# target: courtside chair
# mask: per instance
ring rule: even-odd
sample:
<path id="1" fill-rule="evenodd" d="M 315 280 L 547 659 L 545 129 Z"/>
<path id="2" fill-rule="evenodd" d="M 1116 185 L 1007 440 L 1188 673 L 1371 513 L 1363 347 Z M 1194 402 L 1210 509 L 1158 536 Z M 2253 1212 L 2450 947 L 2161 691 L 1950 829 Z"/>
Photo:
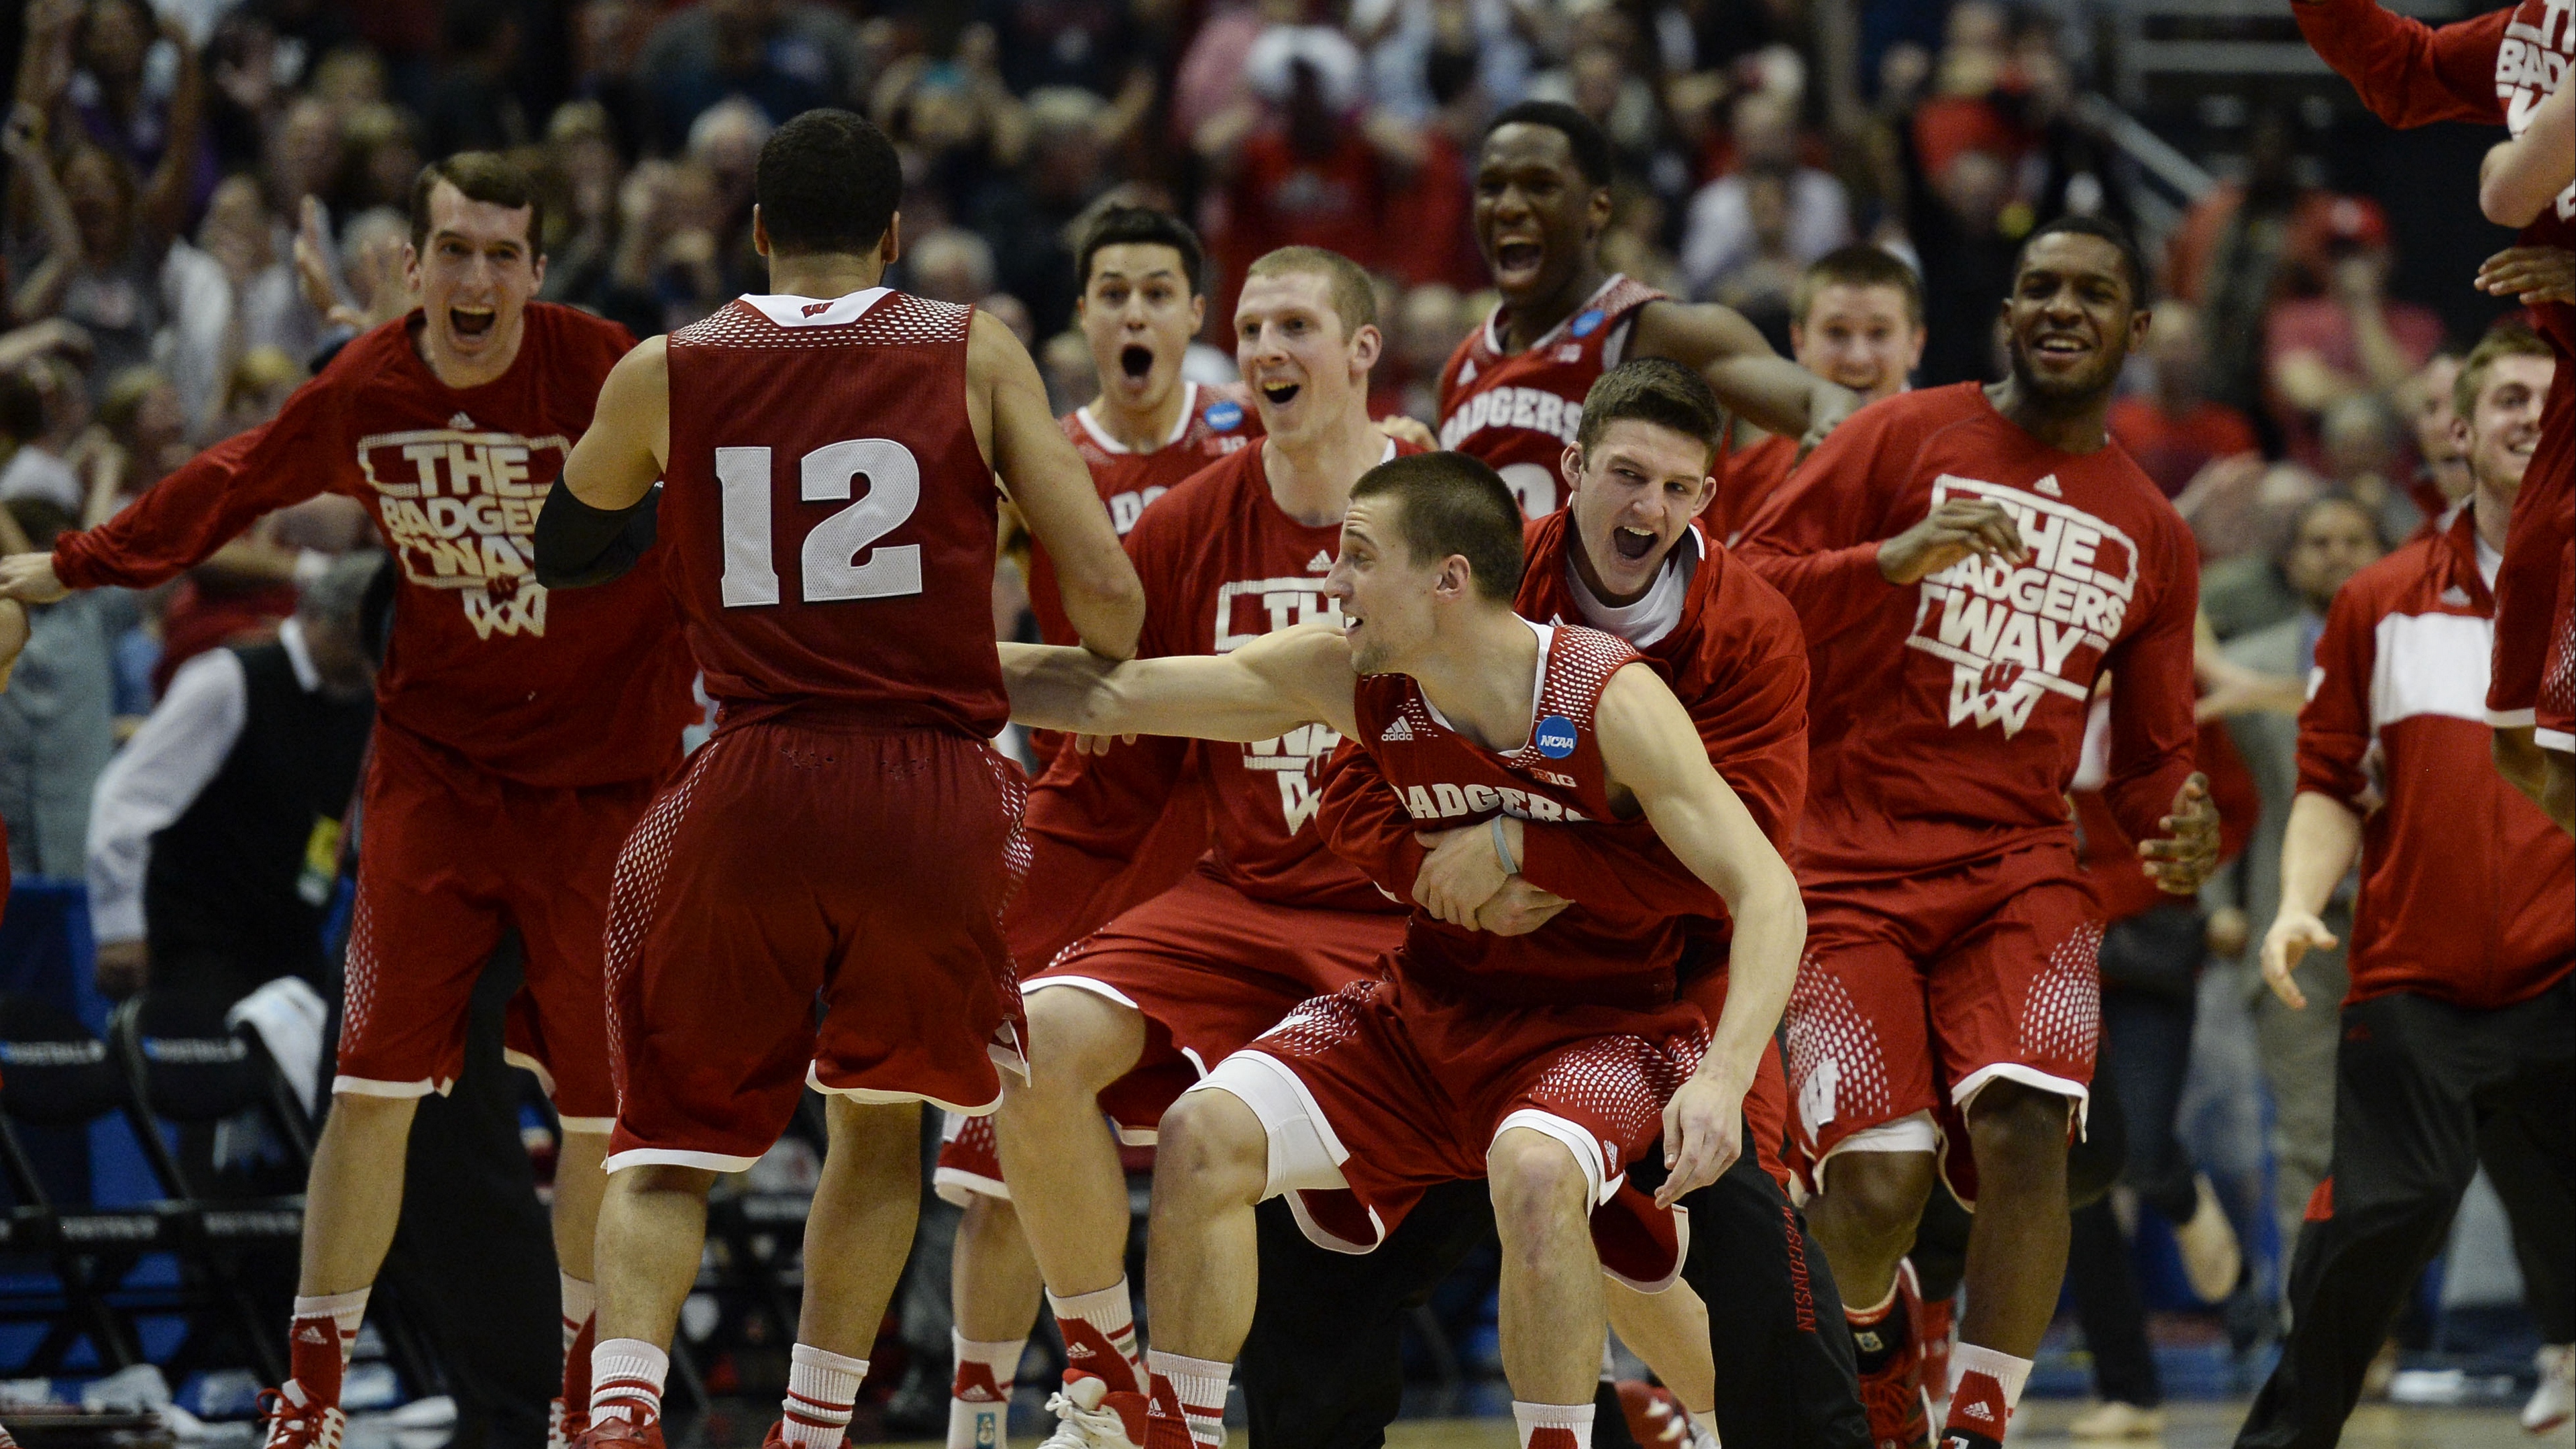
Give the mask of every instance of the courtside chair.
<path id="1" fill-rule="evenodd" d="M 60 1375 L 72 1351 L 85 1339 L 103 1372 L 127 1368 L 140 1360 L 131 1314 L 108 1299 L 129 1300 L 119 1286 L 144 1255 L 173 1247 L 174 1227 L 150 1206 L 102 1210 L 89 1205 L 85 1185 L 78 1203 L 64 1201 L 48 1184 L 21 1128 L 82 1129 L 127 1109 L 126 1080 L 111 1059 L 108 1048 L 74 1017 L 45 1002 L 13 993 L 0 993 L 0 1165 L 12 1198 L 0 1253 L 22 1269 L 15 1282 L 27 1281 L 22 1267 L 40 1263 L 54 1285 L 51 1291 L 12 1291 L 0 1296 L 0 1321 L 46 1323 L 47 1330 L 15 1373 L 32 1376 Z"/>

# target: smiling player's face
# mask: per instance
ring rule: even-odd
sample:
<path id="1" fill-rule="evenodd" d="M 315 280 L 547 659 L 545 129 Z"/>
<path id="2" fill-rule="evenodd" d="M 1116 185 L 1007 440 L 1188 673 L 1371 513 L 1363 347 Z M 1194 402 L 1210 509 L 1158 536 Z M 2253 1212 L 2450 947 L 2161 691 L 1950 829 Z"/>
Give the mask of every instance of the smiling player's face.
<path id="1" fill-rule="evenodd" d="M 528 303 L 535 297 L 545 270 L 531 242 L 532 208 L 511 208 L 467 198 L 454 184 L 442 181 L 431 191 L 425 249 L 408 257 L 409 279 L 422 304 L 435 349 L 469 364 L 484 363 L 515 353 Z"/>
<path id="2" fill-rule="evenodd" d="M 1551 126 L 1515 122 L 1495 129 L 1486 139 L 1479 157 L 1473 206 L 1473 230 L 1496 287 L 1508 303 L 1523 305 L 1552 296 L 1578 271 L 1610 217 L 1608 188 L 1594 186 L 1584 178 L 1565 135 Z"/>
<path id="3" fill-rule="evenodd" d="M 2149 318 L 2134 296 L 2119 247 L 2099 236 L 2060 231 L 2041 238 L 2026 250 L 2004 309 L 2014 376 L 2035 395 L 2062 404 L 2105 396 L 2117 380 L 2130 349 L 2145 339 Z"/>
<path id="4" fill-rule="evenodd" d="M 1286 272 L 1248 278 L 1240 295 L 1236 316 L 1237 360 L 1244 382 L 1251 387 L 1264 430 L 1284 445 L 1319 436 L 1364 405 L 1367 370 L 1377 354 L 1377 330 L 1368 324 L 1347 335 L 1333 304 L 1330 279 L 1318 272 Z"/>

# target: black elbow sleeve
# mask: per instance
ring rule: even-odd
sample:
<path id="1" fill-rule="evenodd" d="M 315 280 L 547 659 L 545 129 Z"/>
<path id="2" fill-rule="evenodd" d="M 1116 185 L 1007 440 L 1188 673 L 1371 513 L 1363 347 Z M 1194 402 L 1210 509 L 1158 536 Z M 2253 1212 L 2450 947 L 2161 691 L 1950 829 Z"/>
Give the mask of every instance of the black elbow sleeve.
<path id="1" fill-rule="evenodd" d="M 577 588 L 608 583 L 626 574 L 656 541 L 660 483 L 635 504 L 623 510 L 601 510 L 580 501 L 558 478 L 549 490 L 538 519 L 534 535 L 536 581 L 548 588 Z"/>

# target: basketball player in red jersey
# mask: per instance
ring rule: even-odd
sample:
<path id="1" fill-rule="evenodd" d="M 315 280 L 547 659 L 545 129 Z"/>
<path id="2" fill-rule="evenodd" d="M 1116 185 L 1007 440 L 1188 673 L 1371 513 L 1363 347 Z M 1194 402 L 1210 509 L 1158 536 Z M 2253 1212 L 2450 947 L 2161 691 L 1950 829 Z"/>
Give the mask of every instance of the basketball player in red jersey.
<path id="1" fill-rule="evenodd" d="M 1801 366 L 1856 393 L 1864 406 L 1907 390 L 1926 343 L 1920 279 L 1905 262 L 1875 245 L 1853 244 L 1823 256 L 1804 269 L 1794 296 L 1790 331 L 1793 355 Z M 1801 451 L 1802 439 L 1780 433 L 1760 434 L 1740 419 L 1736 424 L 1736 448 L 1723 459 L 1718 492 L 1703 520 L 1718 538 L 1731 541 L 1764 500 L 1781 485 Z"/>
<path id="2" fill-rule="evenodd" d="M 1473 220 L 1476 238 L 1504 304 L 1454 352 L 1440 380 L 1438 445 L 1477 457 L 1501 471 L 1532 519 L 1559 507 L 1559 460 L 1579 427 L 1582 399 L 1601 374 L 1627 357 L 1664 357 L 1702 373 L 1724 405 L 1769 430 L 1800 438 L 1810 447 L 1859 403 L 1851 392 L 1778 357 L 1750 322 L 1726 306 L 1678 303 L 1642 283 L 1603 271 L 1597 243 L 1611 216 L 1611 145 L 1596 123 L 1569 104 L 1529 100 L 1507 108 L 1489 125 L 1478 164 Z"/>
<path id="3" fill-rule="evenodd" d="M 2576 564 L 2576 256 L 2576 185 L 2563 185 L 2535 207 L 2498 193 L 2492 220 L 2521 227 L 2515 248 L 2488 260 L 2479 280 L 2489 291 L 2524 297 L 2558 357 L 2539 444 L 2519 499 L 2495 590 L 2495 638 L 2487 708 L 2499 765 L 2540 802 L 2566 825 L 2576 802 L 2576 756 L 2537 747 L 2533 734 L 2559 622 L 2572 606 L 2561 592 L 2561 581 Z M 2290 8 L 2313 50 L 2349 81 L 2378 118 L 2401 129 L 2452 120 L 2505 126 L 2518 137 L 2531 133 L 2548 100 L 2576 69 L 2576 9 L 2565 0 L 2525 0 L 2437 29 L 2387 11 L 2375 0 L 2293 0 Z M 2576 658 L 2561 650 L 2560 697 L 2576 687 Z M 2562 135 L 2571 122 L 2562 105 L 2554 122 Z M 2552 738 L 2571 748 L 2576 742 L 2562 728 Z"/>
<path id="4" fill-rule="evenodd" d="M 1058 761 L 1030 797 L 1031 874 L 1009 926 L 1015 956 L 1026 965 L 1033 1069 L 1027 1085 L 1010 1084 L 994 1121 L 1000 1164 L 975 1170 L 963 1135 L 942 1156 L 954 1182 L 988 1199 L 970 1209 L 969 1230 L 986 1259 L 997 1188 L 1010 1194 L 1073 1362 L 1123 1392 L 1140 1388 L 1125 1258 L 1130 1212 L 1108 1116 L 1128 1143 L 1151 1143 L 1164 1109 L 1208 1068 L 1305 1001 L 1367 975 L 1402 935 L 1402 911 L 1324 847 L 1312 824 L 1318 767 L 1340 741 L 1328 728 L 1304 725 L 1253 743 L 1193 749 L 1182 739 L 1155 739 Z M 1333 615 L 1326 586 L 1352 484 L 1399 449 L 1366 416 L 1367 377 L 1381 346 L 1367 274 L 1335 253 L 1291 247 L 1253 262 L 1237 302 L 1237 355 L 1265 435 L 1148 506 L 1127 540 L 1150 606 L 1141 655 L 1220 655 L 1299 622 Z M 1165 892 L 1109 920 L 1087 905 L 1102 872 L 1133 856 L 1184 778 L 1208 801 L 1208 858 Z M 959 1383 L 952 1397 L 952 1435 L 999 1424 L 1008 1381 L 1036 1309 L 1031 1294 L 980 1305 L 975 1335 L 961 1316 Z"/>
<path id="5" fill-rule="evenodd" d="M 1111 206 L 1084 232 L 1077 255 L 1079 324 L 1091 348 L 1101 394 L 1059 421 L 1087 467 L 1118 534 L 1125 538 L 1150 503 L 1193 474 L 1261 440 L 1262 429 L 1245 388 L 1204 386 L 1181 377 L 1184 355 L 1204 319 L 1203 254 L 1196 235 L 1177 218 L 1145 207 Z M 1012 1376 L 1036 1311 L 1042 1280 L 1001 1180 L 992 1118 L 950 1115 L 935 1182 L 941 1195 L 964 1209 L 952 1258 L 953 1361 L 951 1449 L 992 1449 L 1004 1442 Z M 1047 850 L 1047 884 L 1018 894 L 1005 928 L 1016 962 L 1033 969 L 1093 926 L 1172 887 L 1207 849 L 1207 812 L 1195 770 L 1175 781 L 1147 835 L 1107 855 Z M 1043 642 L 1060 645 L 1076 642 L 1056 596 L 1052 560 L 1032 541 L 1027 552 L 1028 590 Z M 1052 761 L 1063 738 L 1043 731 L 1030 740 L 1042 760 Z"/>
<path id="6" fill-rule="evenodd" d="M 1182 1096 L 1165 1116 L 1148 1251 L 1155 1348 L 1145 1401 L 1083 1376 L 1067 1384 L 1091 1445 L 1220 1446 L 1228 1377 L 1254 1312 L 1254 1205 L 1288 1191 L 1310 1237 L 1364 1253 L 1385 1239 L 1428 1186 L 1488 1178 L 1503 1244 L 1503 1349 L 1523 1445 L 1587 1446 L 1603 1329 L 1600 1269 L 1586 1224 L 1661 1126 L 1672 1171 L 1656 1207 L 1712 1180 L 1739 1154 L 1742 1103 L 1791 981 L 1804 918 L 1786 865 L 1709 762 L 1689 716 L 1627 644 L 1589 628 L 1530 624 L 1510 608 L 1523 557 L 1517 501 L 1488 466 L 1448 453 L 1400 458 L 1374 469 L 1355 486 L 1326 588 L 1343 615 L 1262 637 L 1218 658 L 1149 659 L 1109 670 L 1069 650 L 1005 649 L 1017 719 L 1073 731 L 1189 731 L 1203 738 L 1254 739 L 1317 720 L 1366 749 L 1418 822 L 1481 827 L 1499 844 L 1506 814 L 1631 836 L 1656 835 L 1727 905 L 1736 923 L 1734 988 L 1716 1027 L 1673 986 L 1686 923 L 1672 916 L 1581 902 L 1517 937 L 1465 930 L 1417 909 L 1382 981 L 1363 981 L 1305 1004 Z"/>
<path id="7" fill-rule="evenodd" d="M 778 128 L 755 167 L 754 243 L 770 258 L 773 295 L 739 298 L 702 323 L 639 347 L 620 362 L 539 523 L 539 566 L 568 583 L 605 582 L 633 564 L 654 532 L 719 724 L 679 780 L 659 796 L 620 860 L 610 926 L 610 1033 L 620 1093 L 601 1228 L 600 1327 L 585 1445 L 657 1444 L 666 1348 L 701 1258 L 705 1194 L 718 1173 L 744 1170 L 774 1143 L 809 1082 L 826 1094 L 830 1142 L 806 1238 L 803 1306 L 777 1444 L 833 1449 L 842 1441 L 876 1328 L 909 1249 L 917 1200 L 919 1103 L 988 1112 L 1000 1097 L 1000 1068 L 1025 1073 L 1018 994 L 1000 931 L 1022 791 L 1017 769 L 987 745 L 1007 713 L 987 624 L 1001 476 L 1023 518 L 1056 558 L 1065 611 L 1090 649 L 1131 652 L 1143 599 L 1094 491 L 1046 408 L 1037 369 L 1003 325 L 964 308 L 888 292 L 878 281 L 899 250 L 900 161 L 881 131 L 846 111 L 814 110 Z"/>
<path id="8" fill-rule="evenodd" d="M 399 1214 L 407 1136 L 419 1097 L 449 1088 L 462 1065 L 469 992 L 504 930 L 525 942 L 527 980 L 510 1018 L 510 1055 L 548 1084 L 566 1132 L 553 1212 L 569 1340 L 589 1318 L 591 1245 L 602 1155 L 615 1110 L 602 1018 L 601 942 L 616 851 L 679 754 L 680 731 L 695 712 L 676 614 L 658 579 L 638 576 L 602 593 L 559 598 L 531 576 L 532 532 L 543 485 L 587 426 L 601 381 L 633 340 L 620 326 L 532 299 L 544 274 L 537 187 L 521 169 L 493 154 L 468 152 L 425 167 L 414 188 L 408 274 L 423 306 L 354 340 L 268 424 L 202 453 L 109 523 L 0 562 L 0 594 L 41 601 L 72 587 L 151 587 L 202 561 L 260 515 L 330 490 L 362 500 L 401 566 L 394 635 L 382 673 L 333 1103 L 311 1170 L 290 1364 L 269 1428 L 272 1447 L 337 1441 L 342 1366 Z M 577 1351 L 565 1370 L 573 1408 L 587 1395 Z"/>
<path id="9" fill-rule="evenodd" d="M 1896 1272 L 1933 1184 L 1938 1148 L 1953 1192 L 1976 1209 L 1943 1449 L 1996 1449 L 2057 1299 L 2067 1244 L 2066 1144 L 2088 1090 L 2098 1029 L 2096 911 L 2078 874 L 2064 802 L 2096 682 L 2116 671 L 2107 798 L 2165 891 L 2189 895 L 2216 861 L 2216 815 L 2191 758 L 2196 552 L 2180 517 L 2103 430 L 2107 407 L 2126 353 L 2147 334 L 2143 268 L 2125 233 L 2088 217 L 2043 225 L 2025 245 L 2004 310 L 2013 368 L 2006 382 L 1917 392 L 1874 406 L 1838 430 L 1747 525 L 1737 553 L 1784 591 L 1804 622 L 1813 670 L 1809 790 L 1798 850 L 1811 923 L 1787 1037 L 1795 1127 L 1818 1189 L 1807 1207 L 1854 1326 L 1874 1437 L 1914 1445 L 1928 1438 L 1915 1337 L 1897 1300 Z"/>

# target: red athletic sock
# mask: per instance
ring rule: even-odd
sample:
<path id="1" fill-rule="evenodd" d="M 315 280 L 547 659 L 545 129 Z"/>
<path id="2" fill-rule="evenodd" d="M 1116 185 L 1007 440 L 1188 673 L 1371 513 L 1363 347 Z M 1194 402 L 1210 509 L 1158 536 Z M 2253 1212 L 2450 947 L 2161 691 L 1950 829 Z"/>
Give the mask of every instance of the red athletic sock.
<path id="1" fill-rule="evenodd" d="M 2030 1361 L 1964 1342 L 1954 1351 L 1951 1396 L 1943 1428 L 1945 1447 L 1954 1436 L 1967 1446 L 2000 1445 L 2005 1439 L 2009 1421 L 2032 1366 Z"/>
<path id="2" fill-rule="evenodd" d="M 370 1289 L 362 1288 L 348 1293 L 316 1296 L 299 1295 L 294 1301 L 289 1336 L 290 1376 L 301 1386 L 309 1403 L 319 1407 L 335 1407 L 340 1403 L 345 1367 L 355 1343 Z"/>
<path id="3" fill-rule="evenodd" d="M 1140 1392 L 1144 1386 L 1133 1323 L 1133 1306 L 1128 1281 L 1123 1275 L 1108 1288 L 1069 1296 L 1047 1295 L 1066 1347 L 1068 1367 L 1095 1374 L 1106 1383 L 1110 1392 Z"/>

